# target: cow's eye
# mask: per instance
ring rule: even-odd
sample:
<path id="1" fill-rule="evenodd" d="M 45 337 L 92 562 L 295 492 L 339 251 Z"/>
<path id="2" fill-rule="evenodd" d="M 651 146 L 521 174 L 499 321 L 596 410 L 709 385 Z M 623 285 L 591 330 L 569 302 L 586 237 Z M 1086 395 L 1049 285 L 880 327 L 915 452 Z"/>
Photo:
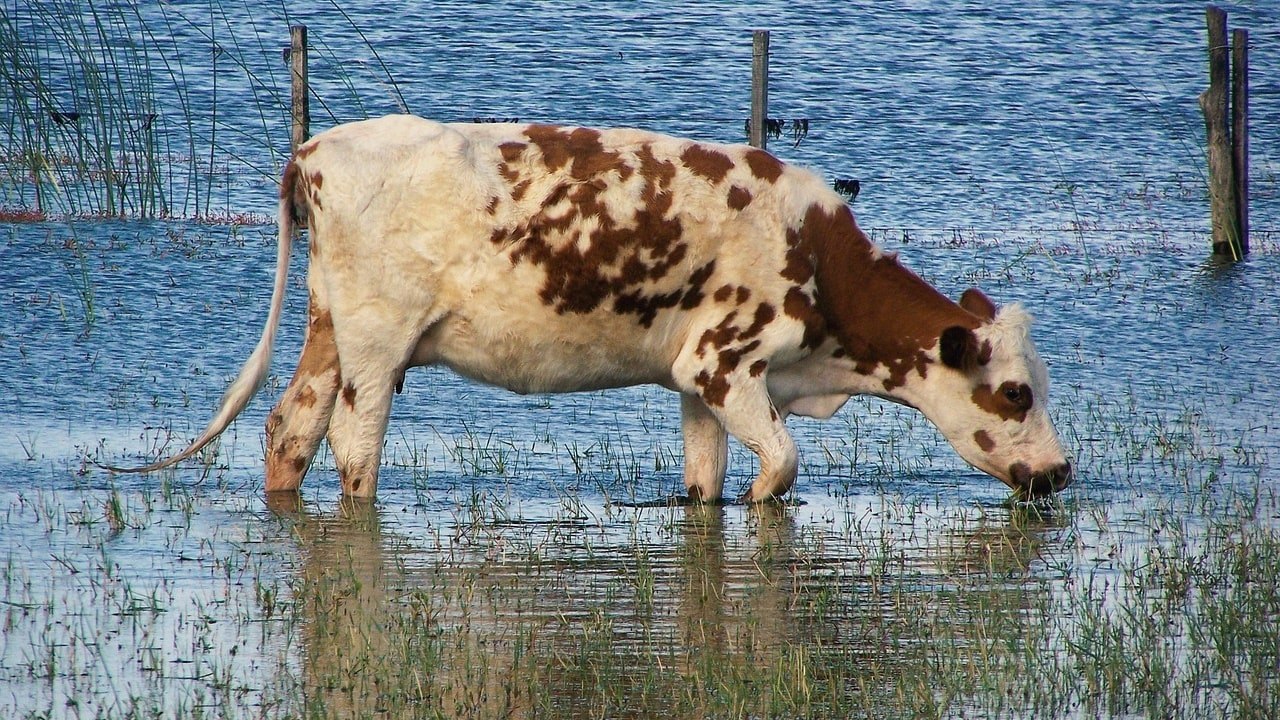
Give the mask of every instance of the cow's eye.
<path id="1" fill-rule="evenodd" d="M 1029 408 L 1032 403 L 1032 399 L 1030 389 L 1025 385 L 1006 381 L 1000 389 L 1004 397 L 1008 402 L 1016 407 L 1023 408 Z"/>

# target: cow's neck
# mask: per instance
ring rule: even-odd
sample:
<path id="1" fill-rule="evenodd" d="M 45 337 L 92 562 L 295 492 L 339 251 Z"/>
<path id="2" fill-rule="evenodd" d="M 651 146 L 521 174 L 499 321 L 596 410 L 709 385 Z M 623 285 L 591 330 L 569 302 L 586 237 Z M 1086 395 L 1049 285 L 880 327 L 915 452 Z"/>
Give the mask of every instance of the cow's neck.
<path id="1" fill-rule="evenodd" d="M 810 209 L 805 221 L 805 236 L 813 246 L 819 309 L 829 331 L 835 335 L 858 374 L 876 377 L 884 389 L 876 393 L 896 398 L 897 390 L 916 376 L 924 376 L 928 365 L 937 358 L 927 351 L 936 346 L 943 330 L 951 326 L 978 327 L 979 319 L 949 299 L 898 262 L 895 256 L 881 252 L 858 227 L 846 206 L 833 213 L 816 207 Z"/>

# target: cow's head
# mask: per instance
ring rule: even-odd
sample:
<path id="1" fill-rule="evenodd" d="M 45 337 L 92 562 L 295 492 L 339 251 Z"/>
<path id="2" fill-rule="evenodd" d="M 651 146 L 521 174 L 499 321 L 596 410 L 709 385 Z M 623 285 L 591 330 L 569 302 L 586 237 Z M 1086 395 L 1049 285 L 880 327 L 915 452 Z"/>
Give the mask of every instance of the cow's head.
<path id="1" fill-rule="evenodd" d="M 981 320 L 979 327 L 951 326 L 942 331 L 936 347 L 938 365 L 930 369 L 911 401 L 933 422 L 966 462 L 1006 483 L 1021 497 L 1039 497 L 1061 490 L 1071 482 L 1072 472 L 1048 411 L 1049 380 L 1047 370 L 1029 335 L 1030 317 L 1018 304 L 998 309 L 985 295 L 975 289 L 963 294 L 960 305 Z"/>

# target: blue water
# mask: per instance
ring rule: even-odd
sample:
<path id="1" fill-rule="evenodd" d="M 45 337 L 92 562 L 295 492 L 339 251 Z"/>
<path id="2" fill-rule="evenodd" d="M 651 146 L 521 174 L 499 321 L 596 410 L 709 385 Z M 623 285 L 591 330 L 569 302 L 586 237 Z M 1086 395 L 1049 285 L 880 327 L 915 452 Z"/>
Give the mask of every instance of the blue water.
<path id="1" fill-rule="evenodd" d="M 178 215 L 271 215 L 287 141 L 287 25 L 304 22 L 310 31 L 313 133 L 340 121 L 405 110 L 445 120 L 491 117 L 598 125 L 633 125 L 711 140 L 741 141 L 748 111 L 752 29 L 771 29 L 770 117 L 808 121 L 808 137 L 772 139 L 770 149 L 785 159 L 863 183 L 853 208 L 874 237 L 950 295 L 980 284 L 1000 301 L 1024 301 L 1040 319 L 1036 331 L 1066 412 L 1121 394 L 1163 413 L 1189 405 L 1221 409 L 1224 431 L 1260 434 L 1274 448 L 1269 418 L 1276 375 L 1276 147 L 1279 7 L 1263 3 L 1228 4 L 1233 26 L 1251 30 L 1253 259 L 1226 270 L 1205 265 L 1207 220 L 1198 94 L 1206 82 L 1203 7 L 1194 3 L 1114 2 L 1011 4 L 952 2 L 912 6 L 788 3 L 560 3 L 555 10 L 441 2 L 406 5 L 390 23 L 381 3 L 312 3 L 288 8 L 196 3 L 94 6 L 52 1 L 12 9 L 13 27 L 44 54 L 51 94 L 63 109 L 91 110 L 85 76 L 53 18 L 74 17 L 101 37 L 101 52 L 126 64 L 150 63 L 147 105 L 165 142 L 170 211 Z M 6 224 L 0 269 L 5 294 L 0 359 L 6 477 L 23 478 L 36 463 L 42 483 L 60 483 L 61 469 L 88 455 L 107 460 L 181 443 L 197 429 L 257 335 L 273 267 L 273 228 L 127 220 Z M 449 444 L 452 429 L 473 446 L 504 427 L 546 428 L 525 454 L 527 474 L 557 476 L 566 470 L 565 446 L 595 444 L 602 422 L 653 462 L 656 492 L 678 485 L 678 419 L 666 395 L 643 390 L 580 398 L 519 398 L 462 382 L 441 371 L 414 371 L 392 427 L 388 456 Z M 300 256 L 274 380 L 227 444 L 248 483 L 257 483 L 261 417 L 289 375 L 303 317 Z M 913 428 L 903 468 L 940 468 L 943 485 L 968 472 L 947 449 L 918 451 L 940 441 Z M 798 422 L 811 452 L 822 456 L 828 426 Z M 8 206 L 31 200 L 31 184 L 12 179 L 3 188 Z M 654 417 L 635 421 L 634 404 L 652 405 Z M 751 457 L 738 457 L 737 477 L 749 477 Z M 475 415 L 458 417 L 459 398 Z"/>
<path id="2" fill-rule="evenodd" d="M 273 216 L 277 177 L 288 152 L 286 26 L 301 21 L 310 27 L 313 132 L 349 119 L 405 110 L 448 121 L 481 117 L 642 127 L 709 140 L 741 142 L 749 101 L 752 29 L 771 29 L 771 118 L 809 121 L 809 136 L 769 141 L 778 156 L 863 185 L 853 208 L 875 239 L 951 297 L 976 284 L 1000 302 L 1022 301 L 1037 318 L 1033 333 L 1051 370 L 1055 417 L 1079 473 L 1061 512 L 1036 529 L 1037 553 L 1017 563 L 1061 594 L 1060 567 L 1115 572 L 1105 548 L 1118 536 L 1148 539 L 1140 510 L 1200 484 L 1277 487 L 1280 400 L 1280 258 L 1277 133 L 1280 122 L 1280 3 L 1227 3 L 1233 25 L 1251 30 L 1253 255 L 1234 266 L 1210 262 L 1199 93 L 1206 83 L 1203 5 L 1189 2 L 975 3 L 564 3 L 510 6 L 474 2 L 290 4 L 176 2 L 96 5 L 36 0 L 0 10 L 26 46 L 44 53 L 49 93 L 62 110 L 93 108 L 55 18 L 80 17 L 103 56 L 150 63 L 151 92 L 121 99 L 123 113 L 155 113 L 171 219 L 68 219 L 0 224 L 0 535 L 11 635 L 0 646 L 0 683 L 12 682 L 0 710 L 33 713 L 91 696 L 84 707 L 123 707 L 116 674 L 174 687 L 140 660 L 154 652 L 186 662 L 200 637 L 211 648 L 194 661 L 229 666 L 252 688 L 278 653 L 302 665 L 290 643 L 247 648 L 238 619 L 258 625 L 257 583 L 295 582 L 315 545 L 262 505 L 262 423 L 290 377 L 303 333 L 305 252 L 297 250 L 273 376 L 221 443 L 210 467 L 193 462 L 160 477 L 109 476 L 90 461 L 124 463 L 179 448 L 201 428 L 260 333 L 274 268 L 275 228 L 267 222 L 203 224 L 192 216 Z M 482 563 L 505 542 L 595 570 L 573 574 L 585 597 L 603 595 L 640 542 L 659 567 L 682 567 L 667 513 L 610 509 L 607 500 L 652 500 L 681 490 L 679 408 L 674 395 L 651 387 L 567 396 L 520 396 L 467 382 L 443 370 L 414 369 L 394 407 L 380 488 L 379 535 L 356 528 L 357 545 L 406 565 Z M 926 573 L 938 561 L 932 548 L 1022 526 L 1004 511 L 1005 487 L 966 466 L 917 413 L 876 401 L 857 400 L 830 422 L 792 421 L 804 458 L 790 519 L 815 545 L 802 553 L 841 568 L 852 541 L 838 530 L 882 523 Z M 26 86 L 0 90 L 0 208 L 31 205 L 34 189 L 10 164 L 16 143 L 9 121 Z M 337 477 L 324 450 L 303 487 L 306 513 L 340 516 Z M 752 513 L 726 507 L 722 540 L 746 554 L 744 584 L 758 581 Z M 113 601 L 156 593 L 171 610 L 121 633 Z M 148 527 L 105 532 L 104 500 L 115 492 L 138 518 L 159 507 Z M 486 542 L 450 546 L 472 512 L 501 514 Z M 119 638 L 119 662 L 97 662 L 67 634 Z M 728 492 L 743 490 L 754 473 L 752 455 L 733 447 Z M 53 684 L 23 669 L 44 645 L 66 674 Z M 217 637 L 183 618 L 222 619 Z M 99 564 L 124 582 L 92 587 Z M 236 716 L 260 716 L 250 691 Z M 233 583 L 222 577 L 247 557 Z"/>
<path id="3" fill-rule="evenodd" d="M 445 121 L 488 117 L 612 126 L 632 125 L 710 140 L 742 141 L 749 106 L 752 29 L 771 30 L 770 118 L 809 121 L 809 135 L 795 147 L 789 136 L 771 141 L 774 152 L 837 179 L 860 179 L 864 188 L 856 206 L 866 225 L 924 230 L 967 228 L 1064 232 L 1130 231 L 1173 234 L 1183 243 L 1205 230 L 1203 123 L 1196 99 L 1207 83 L 1203 3 L 1185 2 L 990 3 L 954 0 L 922 4 L 773 2 L 637 3 L 566 2 L 550 7 L 461 2 L 402 3 L 390 20 L 383 2 L 289 4 L 175 2 L 99 8 L 104 42 L 120 63 L 148 61 L 153 92 L 137 109 L 157 112 L 156 127 L 178 169 L 168 200 L 178 214 L 257 211 L 271 217 L 272 187 L 288 149 L 288 71 L 281 59 L 291 23 L 309 26 L 313 131 L 369 115 L 408 111 Z M 1276 127 L 1280 127 L 1280 5 L 1228 2 L 1232 26 L 1251 30 L 1253 224 L 1263 231 L 1276 228 Z M 47 45 L 51 93 L 62 109 L 91 110 L 84 76 L 50 18 L 87 10 L 75 2 L 35 2 L 12 11 L 18 34 Z M 20 183 L 3 188 L 10 199 L 31 194 Z"/>

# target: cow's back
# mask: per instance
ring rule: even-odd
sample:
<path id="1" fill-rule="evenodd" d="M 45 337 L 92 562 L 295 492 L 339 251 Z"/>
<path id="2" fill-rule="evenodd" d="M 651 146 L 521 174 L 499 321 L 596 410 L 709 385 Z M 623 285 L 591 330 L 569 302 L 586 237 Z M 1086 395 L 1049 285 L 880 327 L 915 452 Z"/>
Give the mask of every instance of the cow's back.
<path id="1" fill-rule="evenodd" d="M 812 297 L 811 277 L 794 271 L 796 230 L 814 202 L 834 206 L 840 202 L 818 179 L 753 148 L 696 143 L 637 130 L 596 130 L 508 124 L 446 125 L 404 115 L 339 126 L 301 147 L 295 159 L 313 233 L 313 259 L 336 293 L 366 294 L 374 283 L 380 303 L 427 329 L 412 360 L 416 364 L 443 362 L 472 377 L 521 391 L 561 391 L 652 382 L 670 384 L 670 366 L 683 346 L 736 313 L 758 313 L 765 304 L 780 312 L 799 286 Z M 777 331 L 799 332 L 795 322 Z"/>

